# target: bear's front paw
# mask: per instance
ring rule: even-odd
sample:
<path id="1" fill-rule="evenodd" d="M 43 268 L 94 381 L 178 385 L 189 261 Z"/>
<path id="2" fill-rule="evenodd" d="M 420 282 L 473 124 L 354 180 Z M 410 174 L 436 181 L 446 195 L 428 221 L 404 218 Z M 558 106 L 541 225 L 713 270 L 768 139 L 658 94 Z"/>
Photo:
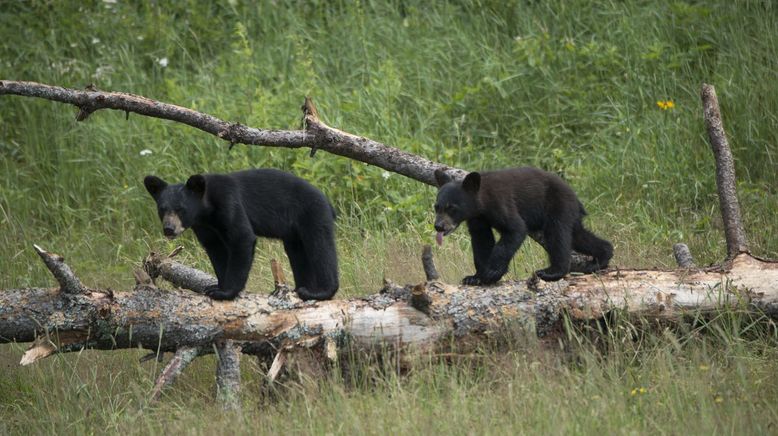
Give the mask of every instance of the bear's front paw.
<path id="1" fill-rule="evenodd" d="M 234 299 L 238 293 L 225 290 L 223 290 L 216 285 L 212 286 L 209 286 L 204 293 L 209 297 L 214 300 L 230 300 Z"/>
<path id="2" fill-rule="evenodd" d="M 476 276 L 478 275 L 470 275 L 472 276 L 467 276 L 463 278 L 462 283 L 463 285 L 474 286 L 479 285 L 481 284 L 481 280 Z"/>
<path id="3" fill-rule="evenodd" d="M 486 285 L 493 284 L 499 281 L 505 273 L 505 271 L 494 269 L 487 269 L 480 277 L 481 284 Z"/>

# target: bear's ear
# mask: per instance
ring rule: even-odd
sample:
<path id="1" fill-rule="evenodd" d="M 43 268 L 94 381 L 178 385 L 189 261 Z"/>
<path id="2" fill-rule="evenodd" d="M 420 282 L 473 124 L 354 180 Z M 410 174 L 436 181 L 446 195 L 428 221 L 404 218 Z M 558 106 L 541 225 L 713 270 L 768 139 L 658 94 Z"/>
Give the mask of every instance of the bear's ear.
<path id="1" fill-rule="evenodd" d="M 462 188 L 467 192 L 473 194 L 477 193 L 480 188 L 481 177 L 478 172 L 470 172 L 464 179 L 462 183 Z"/>
<path id="2" fill-rule="evenodd" d="M 190 177 L 186 183 L 186 188 L 187 188 L 195 193 L 199 196 L 203 196 L 205 192 L 206 188 L 206 181 L 204 175 L 198 174 Z"/>
<path id="3" fill-rule="evenodd" d="M 435 179 L 438 187 L 441 187 L 452 180 L 452 177 L 447 174 L 444 169 L 437 169 L 434 173 Z"/>
<path id="4" fill-rule="evenodd" d="M 144 178 L 144 184 L 147 190 L 153 198 L 157 198 L 158 196 L 168 185 L 165 181 L 158 177 L 149 175 Z"/>

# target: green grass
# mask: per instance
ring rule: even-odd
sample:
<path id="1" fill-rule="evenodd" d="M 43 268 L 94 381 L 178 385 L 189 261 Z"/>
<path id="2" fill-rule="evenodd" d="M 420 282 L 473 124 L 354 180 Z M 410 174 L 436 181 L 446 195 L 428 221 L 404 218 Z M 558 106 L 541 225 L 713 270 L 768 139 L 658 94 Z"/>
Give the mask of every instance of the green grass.
<path id="1" fill-rule="evenodd" d="M 0 79 L 31 80 L 77 88 L 93 83 L 100 89 L 132 92 L 261 128 L 298 128 L 303 95 L 312 95 L 327 124 L 445 163 L 473 170 L 533 164 L 560 173 L 573 185 L 589 211 L 588 225 L 616 245 L 615 266 L 672 267 L 671 244 L 686 241 L 700 265 L 720 261 L 726 250 L 716 196 L 713 163 L 702 121 L 698 90 L 702 81 L 716 85 L 737 168 L 739 197 L 753 253 L 778 258 L 778 87 L 778 9 L 769 1 L 652 2 L 464 0 L 446 2 L 384 1 L 202 2 L 0 1 Z M 243 418 L 224 417 L 212 400 L 212 360 L 199 360 L 161 405 L 147 406 L 144 401 L 159 367 L 136 364 L 136 351 L 58 356 L 28 369 L 17 367 L 21 346 L 0 347 L 0 432 L 144 433 L 163 430 L 214 434 L 223 426 L 242 431 L 376 433 L 435 430 L 457 433 L 678 433 L 774 433 L 777 396 L 769 374 L 775 373 L 775 338 L 768 332 L 752 335 L 748 323 L 721 323 L 718 336 L 683 331 L 674 341 L 660 331 L 648 334 L 648 345 L 601 358 L 594 347 L 583 346 L 568 359 L 527 343 L 451 366 L 433 362 L 404 377 L 386 375 L 352 386 L 337 379 L 288 386 L 270 397 L 260 391 L 256 365 L 246 358 Z M 132 285 L 131 269 L 151 250 L 168 251 L 175 246 L 162 238 L 152 201 L 140 183 L 147 173 L 179 182 L 191 174 L 267 166 L 293 171 L 324 189 L 339 211 L 338 234 L 343 299 L 375 292 L 384 278 L 409 284 L 421 280 L 420 246 L 432 240 L 431 216 L 434 188 L 320 151 L 313 160 L 306 151 L 237 146 L 231 151 L 217 138 L 172 122 L 102 111 L 76 124 L 74 108 L 41 100 L 3 96 L 0 105 L 0 289 L 51 284 L 52 280 L 31 249 L 33 242 L 63 255 L 88 285 L 126 289 Z M 435 254 L 444 279 L 455 282 L 472 269 L 466 232 L 459 230 Z M 270 287 L 269 258 L 285 259 L 279 243 L 261 242 L 249 286 L 262 293 Z M 545 262 L 543 250 L 528 242 L 517 255 L 508 278 L 522 278 Z M 210 267 L 192 235 L 185 235 L 183 261 L 205 269 Z M 677 107 L 663 112 L 655 101 L 672 99 Z M 629 395 L 643 386 L 648 393 Z"/>

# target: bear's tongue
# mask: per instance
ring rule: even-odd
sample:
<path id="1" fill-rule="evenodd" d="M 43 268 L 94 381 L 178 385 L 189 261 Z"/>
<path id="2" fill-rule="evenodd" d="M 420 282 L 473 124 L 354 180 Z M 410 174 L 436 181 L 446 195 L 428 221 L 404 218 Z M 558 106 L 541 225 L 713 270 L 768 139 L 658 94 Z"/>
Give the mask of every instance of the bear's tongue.
<path id="1" fill-rule="evenodd" d="M 443 242 L 443 232 L 439 231 L 436 235 L 436 241 L 439 246 L 441 246 Z"/>

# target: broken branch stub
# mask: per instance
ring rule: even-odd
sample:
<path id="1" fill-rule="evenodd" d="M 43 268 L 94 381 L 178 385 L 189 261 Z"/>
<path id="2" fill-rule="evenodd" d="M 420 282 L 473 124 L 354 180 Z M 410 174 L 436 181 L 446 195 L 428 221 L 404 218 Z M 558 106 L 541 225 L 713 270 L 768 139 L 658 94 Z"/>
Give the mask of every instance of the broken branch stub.
<path id="1" fill-rule="evenodd" d="M 175 380 L 189 365 L 199 354 L 201 348 L 197 347 L 182 347 L 176 351 L 174 355 L 160 374 L 156 381 L 151 394 L 151 401 L 159 400 L 164 389 L 171 385 Z"/>
<path id="2" fill-rule="evenodd" d="M 41 258 L 46 266 L 55 278 L 59 284 L 62 292 L 73 294 L 86 293 L 87 289 L 75 275 L 68 265 L 64 261 L 63 257 L 45 250 L 39 246 L 34 244 L 33 246 L 37 253 Z"/>
<path id="3" fill-rule="evenodd" d="M 673 245 L 673 252 L 676 262 L 679 267 L 686 268 L 695 268 L 694 260 L 689 249 L 687 245 L 682 243 L 677 243 Z"/>

